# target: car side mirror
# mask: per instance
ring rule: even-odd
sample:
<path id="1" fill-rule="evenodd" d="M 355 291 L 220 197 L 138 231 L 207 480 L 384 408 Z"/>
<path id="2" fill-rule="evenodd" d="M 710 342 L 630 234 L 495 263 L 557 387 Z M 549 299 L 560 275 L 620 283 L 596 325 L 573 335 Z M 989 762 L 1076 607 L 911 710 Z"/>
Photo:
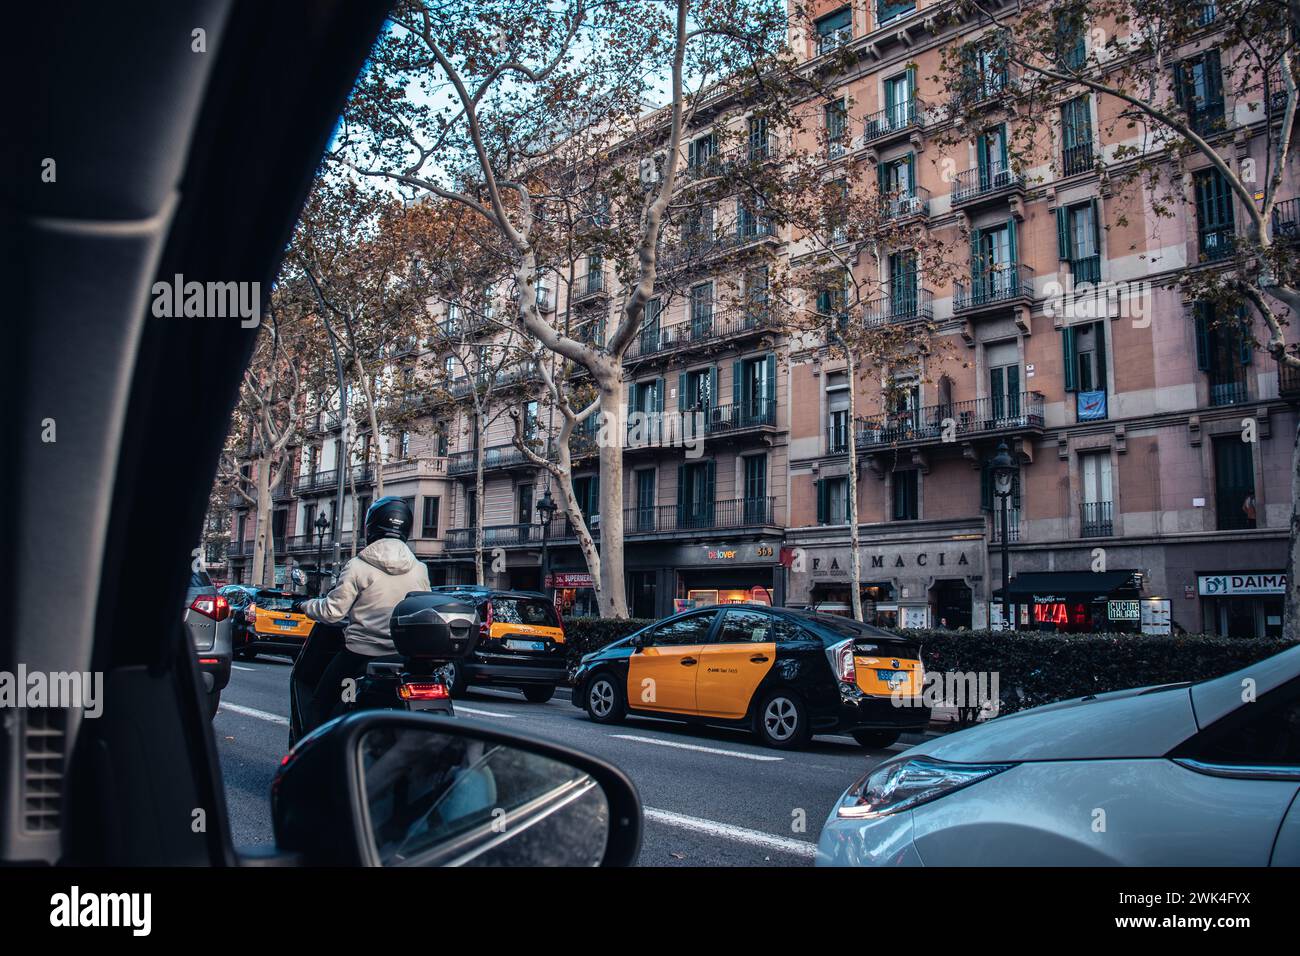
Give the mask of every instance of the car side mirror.
<path id="1" fill-rule="evenodd" d="M 293 853 L 307 865 L 420 866 L 469 865 L 520 866 L 620 866 L 633 864 L 640 849 L 642 811 L 635 785 L 616 767 L 575 750 L 513 734 L 459 718 L 387 711 L 363 711 L 333 720 L 302 739 L 286 757 L 272 784 L 272 818 L 278 851 Z"/>

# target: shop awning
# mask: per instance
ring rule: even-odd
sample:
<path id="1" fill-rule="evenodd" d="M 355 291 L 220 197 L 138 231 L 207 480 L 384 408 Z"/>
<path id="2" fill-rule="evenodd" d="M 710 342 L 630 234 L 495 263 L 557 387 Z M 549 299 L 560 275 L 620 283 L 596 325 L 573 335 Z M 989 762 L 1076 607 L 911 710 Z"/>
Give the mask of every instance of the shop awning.
<path id="1" fill-rule="evenodd" d="M 1044 603 L 1060 601 L 1081 601 L 1086 602 L 1117 597 L 1137 597 L 1140 592 L 1134 570 L 1100 572 L 1029 572 L 1017 574 L 1008 585 L 1009 600 L 1021 602 Z M 996 600 L 1003 596 L 1000 588 L 993 593 Z"/>

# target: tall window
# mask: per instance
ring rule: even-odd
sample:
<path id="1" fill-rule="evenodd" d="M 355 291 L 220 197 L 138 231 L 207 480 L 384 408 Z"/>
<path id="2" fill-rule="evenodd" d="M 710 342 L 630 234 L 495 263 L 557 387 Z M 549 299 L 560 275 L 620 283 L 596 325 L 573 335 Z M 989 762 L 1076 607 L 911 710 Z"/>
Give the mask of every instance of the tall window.
<path id="1" fill-rule="evenodd" d="M 733 400 L 737 408 L 734 424 L 741 427 L 765 424 L 774 424 L 775 406 L 775 355 L 770 353 L 765 356 L 739 360 L 733 363 Z"/>
<path id="2" fill-rule="evenodd" d="M 1202 261 L 1213 261 L 1231 255 L 1234 249 L 1235 229 L 1231 191 L 1227 180 L 1218 169 L 1205 169 L 1197 172 L 1194 177 L 1194 187 L 1198 234 L 1198 251 Z"/>
<path id="3" fill-rule="evenodd" d="M 1218 530 L 1230 530 L 1255 528 L 1257 519 L 1255 493 L 1255 481 L 1252 444 L 1241 440 L 1240 436 L 1234 434 L 1213 440 L 1215 467 L 1215 493 L 1217 526 Z"/>
<path id="4" fill-rule="evenodd" d="M 999 301 L 1015 297 L 1024 291 L 1020 286 L 1016 233 L 1014 219 L 1008 219 L 1005 223 L 971 230 L 972 271 L 972 300 L 974 304 Z"/>
<path id="5" fill-rule="evenodd" d="M 1068 176 L 1089 171 L 1094 166 L 1093 139 L 1089 96 L 1084 95 L 1073 98 L 1061 106 L 1062 145 L 1062 159 L 1063 175 Z"/>
<path id="6" fill-rule="evenodd" d="M 1085 202 L 1057 208 L 1058 255 L 1060 259 L 1069 263 L 1073 278 L 1076 283 L 1096 283 L 1100 281 L 1100 207 L 1097 199 L 1091 199 Z"/>
<path id="7" fill-rule="evenodd" d="M 599 255 L 593 254 L 588 256 L 587 265 L 586 292 L 591 293 L 602 291 L 604 287 L 603 258 Z"/>
<path id="8" fill-rule="evenodd" d="M 1084 537 L 1108 536 L 1113 534 L 1112 470 L 1110 452 L 1105 451 L 1080 454 L 1080 469 L 1082 478 L 1081 531 Z"/>
<path id="9" fill-rule="evenodd" d="M 893 493 L 893 520 L 916 520 L 919 516 L 919 472 L 914 469 L 909 470 L 894 471 L 892 475 Z"/>
<path id="10" fill-rule="evenodd" d="M 715 466 L 713 461 L 706 461 L 680 465 L 678 471 L 679 480 L 678 491 L 678 523 L 681 528 L 710 527 L 714 520 Z"/>
<path id="11" fill-rule="evenodd" d="M 828 104 L 824 107 L 824 120 L 828 146 L 828 153 L 831 158 L 838 158 L 844 154 L 846 146 L 845 142 L 848 119 L 846 100 L 842 98 L 832 103 Z"/>
<path id="12" fill-rule="evenodd" d="M 1216 406 L 1239 404 L 1248 400 L 1246 369 L 1253 360 L 1253 348 L 1248 328 L 1244 324 L 1244 309 L 1235 317 L 1219 315 L 1212 302 L 1199 301 L 1193 304 L 1197 362 L 1198 368 L 1207 374 L 1210 404 Z"/>
<path id="13" fill-rule="evenodd" d="M 422 505 L 421 538 L 436 538 L 438 534 L 440 500 L 439 496 L 425 496 Z"/>
<path id="14" fill-rule="evenodd" d="M 818 55 L 826 53 L 852 39 L 852 13 L 851 8 L 846 6 L 817 20 L 815 26 L 817 37 L 817 49 Z"/>
<path id="15" fill-rule="evenodd" d="M 901 129 L 913 121 L 914 83 L 914 73 L 909 70 L 897 76 L 888 78 L 884 81 L 883 88 L 885 107 L 884 119 L 887 130 Z M 912 6 L 908 2 L 907 9 Z"/>
<path id="16" fill-rule="evenodd" d="M 767 454 L 756 454 L 744 458 L 744 520 L 746 524 L 766 523 L 772 518 L 767 512 Z"/>
<path id="17" fill-rule="evenodd" d="M 990 408 L 989 413 L 994 428 L 1017 421 L 1020 415 L 1022 374 L 1017 342 L 1003 342 L 986 346 L 986 360 L 988 364 Z"/>
<path id="18" fill-rule="evenodd" d="M 690 312 L 692 337 L 697 338 L 706 336 L 712 332 L 713 308 L 713 285 L 710 281 L 692 287 L 690 294 Z"/>
<path id="19" fill-rule="evenodd" d="M 643 469 L 636 472 L 636 530 L 643 531 L 650 531 L 655 529 L 656 477 L 655 469 Z"/>
<path id="20" fill-rule="evenodd" d="M 839 525 L 848 523 L 849 505 L 849 480 L 847 476 L 830 477 L 816 481 L 817 511 L 817 523 L 821 525 Z"/>
<path id="21" fill-rule="evenodd" d="M 1176 102 L 1185 111 L 1192 129 L 1202 135 L 1213 133 L 1225 127 L 1223 90 L 1220 56 L 1218 49 L 1211 49 L 1174 65 L 1173 83 Z"/>
<path id="22" fill-rule="evenodd" d="M 1065 327 L 1062 331 L 1064 359 L 1064 387 L 1067 392 L 1076 392 L 1076 409 L 1078 421 L 1098 420 L 1107 418 L 1106 351 L 1106 322 L 1099 322 Z"/>
<path id="23" fill-rule="evenodd" d="M 517 512 L 517 524 L 526 525 L 533 523 L 534 517 L 533 513 L 534 493 L 534 488 L 531 483 L 519 485 L 516 492 Z"/>
<path id="24" fill-rule="evenodd" d="M 768 158 L 772 153 L 771 143 L 769 139 L 767 118 L 763 116 L 751 116 L 748 121 L 748 158 L 753 162 Z"/>
<path id="25" fill-rule="evenodd" d="M 1079 70 L 1084 66 L 1087 56 L 1085 41 L 1085 33 L 1086 23 L 1082 12 L 1078 10 L 1060 10 L 1055 15 L 1055 56 L 1057 65 L 1069 70 Z"/>
<path id="26" fill-rule="evenodd" d="M 680 411 L 698 411 L 706 413 L 716 405 L 717 367 L 692 370 L 681 374 L 679 378 Z"/>
<path id="27" fill-rule="evenodd" d="M 826 389 L 827 393 L 828 421 L 827 454 L 846 454 L 848 450 L 848 443 L 850 439 L 848 378 L 845 372 L 828 373 Z"/>
<path id="28" fill-rule="evenodd" d="M 917 315 L 919 290 L 916 252 L 912 250 L 904 250 L 889 254 L 888 261 L 891 319 L 896 320 L 911 318 Z"/>
<path id="29" fill-rule="evenodd" d="M 688 142 L 688 168 L 707 172 L 706 168 L 713 165 L 717 153 L 717 135 L 711 132 Z"/>

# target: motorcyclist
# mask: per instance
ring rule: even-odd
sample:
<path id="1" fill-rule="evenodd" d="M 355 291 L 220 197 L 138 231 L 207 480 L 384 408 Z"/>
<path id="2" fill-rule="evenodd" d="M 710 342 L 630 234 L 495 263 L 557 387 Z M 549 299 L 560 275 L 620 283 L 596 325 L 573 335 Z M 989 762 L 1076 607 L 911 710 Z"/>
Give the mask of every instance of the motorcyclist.
<path id="1" fill-rule="evenodd" d="M 402 498 L 387 496 L 375 501 L 366 512 L 365 527 L 366 547 L 344 566 L 340 578 L 326 596 L 301 602 L 301 612 L 314 621 L 335 625 L 347 619 L 343 647 L 326 667 L 312 697 L 311 708 L 313 719 L 310 726 L 318 726 L 328 720 L 343 697 L 344 681 L 361 679 L 371 661 L 397 654 L 389 629 L 390 612 L 410 592 L 431 590 L 427 569 L 406 544 L 414 522 L 411 508 Z"/>

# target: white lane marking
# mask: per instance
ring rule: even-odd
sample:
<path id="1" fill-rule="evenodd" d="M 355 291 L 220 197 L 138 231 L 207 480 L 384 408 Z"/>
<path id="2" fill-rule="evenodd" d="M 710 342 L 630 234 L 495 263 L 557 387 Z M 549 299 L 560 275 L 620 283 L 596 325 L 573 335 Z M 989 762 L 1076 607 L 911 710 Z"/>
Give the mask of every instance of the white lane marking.
<path id="1" fill-rule="evenodd" d="M 247 671 L 256 671 L 259 669 L 257 668 L 231 664 L 232 668 L 236 670 Z"/>
<path id="2" fill-rule="evenodd" d="M 479 716 L 485 716 L 512 719 L 519 715 L 482 710 L 463 706 L 464 705 L 453 705 L 456 712 L 462 712 Z"/>
<path id="3" fill-rule="evenodd" d="M 609 734 L 610 737 L 687 750 L 709 753 L 728 756 L 762 762 L 776 762 L 786 759 L 779 756 L 753 754 L 711 747 L 628 734 Z"/>
<path id="4" fill-rule="evenodd" d="M 734 841 L 788 853 L 812 859 L 816 852 L 816 845 L 810 842 L 777 836 L 756 830 L 654 808 L 642 807 L 645 819 Z"/>
<path id="5" fill-rule="evenodd" d="M 253 708 L 222 701 L 219 705 L 219 712 L 226 711 L 251 717 L 286 726 L 289 726 L 289 719 L 276 714 Z"/>

